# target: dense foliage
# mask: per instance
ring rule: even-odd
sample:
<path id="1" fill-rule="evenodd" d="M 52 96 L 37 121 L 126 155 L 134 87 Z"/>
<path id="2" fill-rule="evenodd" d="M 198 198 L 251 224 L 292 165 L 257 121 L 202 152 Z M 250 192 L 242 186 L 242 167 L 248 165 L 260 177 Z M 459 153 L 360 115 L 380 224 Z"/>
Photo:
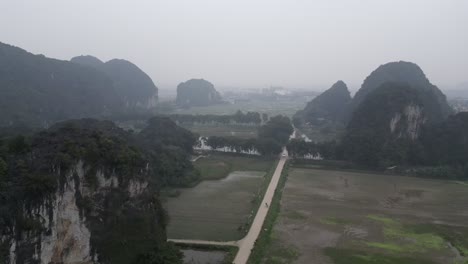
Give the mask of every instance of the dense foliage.
<path id="1" fill-rule="evenodd" d="M 427 166 L 436 166 L 441 167 L 448 166 L 454 170 L 457 177 L 468 179 L 468 112 L 460 112 L 441 123 L 430 126 L 423 130 L 421 137 L 423 159 L 421 163 Z"/>
<path id="2" fill-rule="evenodd" d="M 279 115 L 272 118 L 259 128 L 258 138 L 250 139 L 245 139 L 234 137 L 221 137 L 215 136 L 209 137 L 206 141 L 207 145 L 214 149 L 227 148 L 236 152 L 240 152 L 249 153 L 257 151 L 262 155 L 269 156 L 278 155 L 282 150 L 282 146 L 286 145 L 289 140 L 290 135 L 292 134 L 294 129 L 292 126 L 289 118 L 284 116 Z M 239 111 L 237 116 L 240 116 Z"/>
<path id="3" fill-rule="evenodd" d="M 0 43 L 0 126 L 6 126 L 22 124 L 30 124 L 38 126 L 46 126 L 54 122 L 71 118 L 94 117 L 111 113 L 120 109 L 124 105 L 115 90 L 112 81 L 104 74 L 92 68 L 65 61 L 51 59 L 41 55 L 34 55 L 19 48 Z"/>
<path id="4" fill-rule="evenodd" d="M 170 115 L 169 118 L 179 124 L 196 124 L 194 123 L 201 124 L 233 124 L 231 123 L 238 124 L 253 124 L 258 125 L 262 122 L 262 118 L 258 112 L 246 112 L 245 114 L 239 110 L 235 114 L 229 115 L 196 115 L 176 114 Z"/>
<path id="5" fill-rule="evenodd" d="M 307 155 L 311 155 L 315 157 L 320 157 L 324 159 L 333 160 L 340 158 L 340 154 L 339 145 L 336 141 L 324 142 L 307 142 L 302 139 L 292 139 L 287 146 L 288 153 L 290 157 L 297 158 L 301 158 Z"/>
<path id="6" fill-rule="evenodd" d="M 265 139 L 269 138 L 274 140 L 281 145 L 286 145 L 290 137 L 294 130 L 294 129 L 289 118 L 285 116 L 279 115 L 270 118 L 268 122 L 259 128 L 258 134 L 258 138 Z"/>
<path id="7" fill-rule="evenodd" d="M 192 79 L 185 82 L 180 83 L 177 87 L 177 96 L 176 101 L 177 105 L 184 107 L 199 106 L 205 106 L 215 104 L 221 102 L 221 96 L 216 90 L 213 84 L 205 80 L 201 79 Z"/>
<path id="8" fill-rule="evenodd" d="M 346 85 L 343 81 L 338 81 L 330 88 L 309 102 L 303 110 L 299 111 L 293 116 L 294 125 L 299 126 L 307 124 L 317 125 L 327 121 L 341 121 L 344 116 L 344 112 L 351 99 L 350 93 Z"/>
<path id="9" fill-rule="evenodd" d="M 114 59 L 104 63 L 98 59 L 92 56 L 79 56 L 71 59 L 72 62 L 78 63 L 83 65 L 90 66 L 106 74 L 113 82 L 114 87 L 117 93 L 128 108 L 135 108 L 142 107 L 144 108 L 155 107 L 155 101 L 157 98 L 157 94 L 158 90 L 149 76 L 134 64 L 128 61 L 120 59 Z"/>
<path id="10" fill-rule="evenodd" d="M 161 185 L 165 185 L 186 186 L 197 180 L 199 176 L 193 169 L 192 163 L 190 161 L 190 155 L 197 140 L 197 137 L 189 131 L 178 126 L 168 118 L 160 117 L 154 117 L 148 121 L 148 126 L 143 129 L 137 136 L 137 142 L 142 149 L 145 149 L 152 162 L 151 163 Z"/>
<path id="11" fill-rule="evenodd" d="M 149 121 L 148 127 L 139 134 L 132 134 L 117 127 L 110 121 L 99 121 L 91 119 L 76 120 L 59 123 L 47 130 L 37 133 L 30 137 L 18 136 L 0 140 L 0 234 L 6 238 L 13 236 L 19 238 L 26 232 L 31 236 L 51 233 L 48 226 L 44 226 L 33 209 L 42 206 L 52 206 L 56 191 L 62 190 L 71 173 L 75 183 L 91 190 L 82 194 L 82 188 L 76 189 L 76 203 L 91 233 L 91 244 L 101 263 L 180 263 L 180 255 L 176 249 L 166 245 L 165 227 L 167 218 L 156 194 L 160 186 L 170 184 L 183 184 L 196 179 L 189 157 L 196 137 L 186 130 L 178 127 L 169 119 L 155 117 Z M 40 241 L 32 239 L 18 247 L 18 258 L 27 263 L 28 256 Z M 102 173 L 106 178 L 117 177 L 119 184 L 103 191 L 97 175 Z M 144 191 L 136 197 L 129 194 L 131 181 L 143 181 L 147 183 Z M 80 180 L 76 167 L 82 161 L 84 178 Z M 161 259 L 174 262 L 156 262 Z M 0 245 L 0 252 L 7 253 L 4 249 Z M 53 208 L 47 208 L 51 214 Z"/>

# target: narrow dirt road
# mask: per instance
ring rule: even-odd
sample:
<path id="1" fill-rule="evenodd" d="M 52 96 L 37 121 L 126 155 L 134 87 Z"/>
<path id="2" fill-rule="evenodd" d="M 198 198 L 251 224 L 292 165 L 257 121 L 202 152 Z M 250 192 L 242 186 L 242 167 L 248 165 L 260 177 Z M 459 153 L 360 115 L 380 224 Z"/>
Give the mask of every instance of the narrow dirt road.
<path id="1" fill-rule="evenodd" d="M 233 263 L 238 264 L 245 264 L 249 257 L 262 228 L 265 219 L 267 214 L 280 178 L 284 165 L 287 159 L 287 154 L 286 150 L 283 150 L 283 153 L 279 162 L 271 179 L 270 183 L 264 196 L 260 207 L 256 215 L 248 233 L 242 240 L 238 241 L 239 246 L 239 250 L 235 258 Z"/>

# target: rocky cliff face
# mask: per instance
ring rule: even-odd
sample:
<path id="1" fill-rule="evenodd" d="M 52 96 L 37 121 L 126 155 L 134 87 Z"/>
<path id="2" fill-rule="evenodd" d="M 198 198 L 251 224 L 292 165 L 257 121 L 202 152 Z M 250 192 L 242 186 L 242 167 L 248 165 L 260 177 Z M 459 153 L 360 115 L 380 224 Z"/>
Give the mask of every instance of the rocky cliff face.
<path id="1" fill-rule="evenodd" d="M 418 90 L 408 85 L 396 83 L 385 83 L 369 94 L 359 106 L 354 113 L 347 127 L 345 135 L 342 141 L 347 158 L 352 159 L 359 163 L 371 166 L 384 166 L 394 164 L 403 164 L 412 152 L 413 145 L 417 145 L 422 129 L 428 121 L 428 112 L 423 97 Z"/>
<path id="2" fill-rule="evenodd" d="M 10 145 L 14 146 L 5 154 L 0 141 L 0 216 L 0 263 L 18 264 L 35 263 L 103 263 L 122 264 L 133 263 L 143 255 L 151 253 L 162 254 L 167 250 L 165 228 L 167 220 L 157 195 L 159 186 L 171 181 L 172 177 L 178 177 L 176 182 L 182 182 L 186 174 L 191 176 L 191 164 L 188 159 L 193 135 L 164 119 L 166 137 L 172 136 L 171 140 L 163 139 L 164 135 L 154 137 L 150 143 L 144 135 L 142 141 L 148 144 L 148 148 L 140 147 L 138 135 L 134 135 L 115 126 L 112 122 L 86 119 L 60 123 L 47 130 L 33 136 L 29 145 L 24 141 L 15 139 Z M 151 129 L 161 130 L 153 124 L 145 130 L 147 134 L 156 135 Z M 187 148 L 177 148 L 179 142 L 186 142 Z M 7 170 L 2 169 L 5 165 L 6 160 Z M 159 119 L 154 117 L 153 123 Z M 165 142 L 172 142 L 170 146 Z"/>
<path id="3" fill-rule="evenodd" d="M 401 112 L 396 112 L 393 117 L 390 121 L 390 133 L 397 136 L 397 138 L 408 138 L 412 140 L 416 140 L 419 136 L 422 128 L 424 124 L 427 120 L 424 114 L 424 108 L 418 105 L 410 104 L 405 106 Z"/>
<path id="4" fill-rule="evenodd" d="M 91 172 L 89 167 L 85 165 L 82 161 L 78 161 L 60 180 L 60 187 L 46 199 L 32 207 L 23 208 L 22 216 L 41 227 L 33 231 L 24 232 L 16 226 L 12 228 L 19 231 L 4 238 L 4 242 L 9 244 L 9 260 L 11 264 L 16 263 L 100 263 L 99 249 L 92 243 L 93 239 L 92 226 L 100 223 L 91 223 L 99 216 L 98 221 L 103 221 L 101 213 L 108 209 L 105 202 L 115 192 L 120 192 L 130 199 L 132 203 L 141 202 L 149 184 L 146 180 L 131 179 L 127 184 L 120 184 L 117 175 L 106 175 L 101 171 Z M 95 177 L 96 185 L 91 187 L 85 177 Z M 85 208 L 90 205 L 93 208 Z M 160 235 L 164 237 L 162 230 Z M 103 260 L 103 264 L 109 261 Z M 55 173 L 60 173 L 58 169 Z"/>

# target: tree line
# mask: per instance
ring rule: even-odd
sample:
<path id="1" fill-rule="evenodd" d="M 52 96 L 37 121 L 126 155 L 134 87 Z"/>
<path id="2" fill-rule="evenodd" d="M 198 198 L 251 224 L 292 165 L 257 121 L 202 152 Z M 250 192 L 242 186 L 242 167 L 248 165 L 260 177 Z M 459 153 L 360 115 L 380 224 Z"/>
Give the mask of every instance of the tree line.
<path id="1" fill-rule="evenodd" d="M 212 136 L 207 138 L 203 138 L 202 140 L 205 140 L 205 144 L 213 149 L 225 148 L 227 151 L 239 153 L 254 154 L 258 153 L 258 154 L 266 156 L 271 156 L 279 154 L 281 152 L 282 148 L 280 144 L 270 138 L 262 139 L 264 138 L 254 138 L 246 139 L 235 137 L 226 137 Z"/>
<path id="2" fill-rule="evenodd" d="M 308 155 L 315 157 L 320 157 L 320 158 L 333 160 L 339 158 L 339 148 L 338 150 L 339 145 L 336 141 L 320 142 L 307 142 L 302 139 L 292 139 L 287 145 L 288 154 L 294 158 L 302 158 Z"/>
<path id="3" fill-rule="evenodd" d="M 278 116 L 273 117 L 265 124 L 259 128 L 258 134 L 258 138 L 243 139 L 236 137 L 226 137 L 212 136 L 208 138 L 203 138 L 205 144 L 213 149 L 227 148 L 230 151 L 241 153 L 254 153 L 258 152 L 258 154 L 268 156 L 278 155 L 282 151 L 282 147 L 289 141 L 289 137 L 293 133 L 294 129 L 289 118 L 285 116 L 278 115 Z"/>
<path id="4" fill-rule="evenodd" d="M 333 160 L 346 160 L 360 166 L 379 170 L 380 169 L 395 168 L 395 172 L 425 177 L 456 179 L 468 179 L 468 112 L 461 112 L 440 123 L 428 124 L 423 128 L 419 138 L 412 140 L 402 138 L 376 137 L 377 133 L 373 130 L 366 130 L 352 133 L 348 132 L 341 141 L 315 142 L 306 142 L 300 139 L 292 139 L 287 146 L 288 152 L 292 157 L 301 158 L 309 154 L 314 156 L 319 155 L 324 159 Z M 379 140 L 387 139 L 383 145 Z"/>
<path id="5" fill-rule="evenodd" d="M 261 115 L 257 112 L 248 112 L 244 113 L 239 110 L 235 114 L 229 115 L 199 115 L 177 114 L 169 115 L 168 117 L 179 124 L 196 124 L 194 123 L 205 124 L 213 123 L 222 124 L 249 124 L 260 125 L 264 121 L 265 123 L 268 118 L 266 114 Z"/>

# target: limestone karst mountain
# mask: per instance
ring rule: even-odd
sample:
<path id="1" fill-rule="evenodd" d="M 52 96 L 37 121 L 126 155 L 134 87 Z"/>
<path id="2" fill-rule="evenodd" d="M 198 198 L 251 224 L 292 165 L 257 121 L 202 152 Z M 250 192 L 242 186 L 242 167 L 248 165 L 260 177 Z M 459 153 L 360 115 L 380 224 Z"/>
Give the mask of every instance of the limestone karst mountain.
<path id="1" fill-rule="evenodd" d="M 120 59 L 113 59 L 104 63 L 95 57 L 87 55 L 88 56 L 78 56 L 71 59 L 72 62 L 93 67 L 105 73 L 113 82 L 114 88 L 127 108 L 132 109 L 138 108 L 143 109 L 149 109 L 155 107 L 158 99 L 158 89 L 148 75 L 137 66 L 129 61 Z"/>
<path id="2" fill-rule="evenodd" d="M 108 76 L 93 68 L 66 61 L 48 58 L 42 55 L 35 55 L 16 47 L 0 43 L 0 126 L 7 126 L 21 124 L 41 126 L 47 126 L 54 122 L 72 118 L 97 117 L 118 111 L 123 107 L 123 103 L 114 88 L 113 82 Z"/>
<path id="3" fill-rule="evenodd" d="M 453 112 L 448 104 L 445 95 L 440 91 L 438 87 L 432 84 L 418 65 L 411 62 L 399 61 L 397 62 L 392 62 L 381 65 L 368 76 L 364 81 L 361 87 L 351 101 L 350 106 L 347 112 L 347 121 L 351 120 L 352 114 L 365 99 L 366 96 L 386 82 L 392 82 L 406 84 L 421 92 L 422 97 L 421 99 L 425 102 L 427 115 L 430 122 L 440 122 Z"/>
<path id="4" fill-rule="evenodd" d="M 301 124 L 308 123 L 315 124 L 319 123 L 323 120 L 336 121 L 341 121 L 344 115 L 349 103 L 351 99 L 350 93 L 345 83 L 340 80 L 334 84 L 327 90 L 307 103 L 306 107 L 302 110 L 297 112 L 294 116 L 294 120 L 296 124 Z"/>
<path id="5" fill-rule="evenodd" d="M 177 94 L 176 103 L 180 106 L 184 107 L 197 106 L 205 106 L 220 103 L 221 101 L 221 97 L 219 93 L 215 88 L 213 84 L 203 79 L 191 79 L 187 81 L 180 83 L 177 87 Z"/>

